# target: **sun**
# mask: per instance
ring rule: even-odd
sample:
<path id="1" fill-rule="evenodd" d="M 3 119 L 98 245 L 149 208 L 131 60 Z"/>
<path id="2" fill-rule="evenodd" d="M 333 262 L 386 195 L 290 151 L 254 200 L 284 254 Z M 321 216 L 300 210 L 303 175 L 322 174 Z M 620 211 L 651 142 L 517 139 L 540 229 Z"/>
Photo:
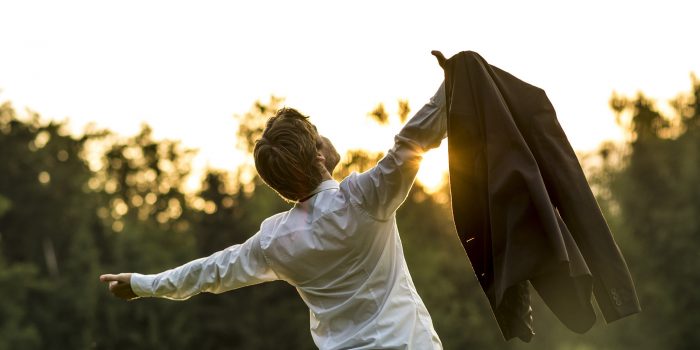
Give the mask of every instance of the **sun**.
<path id="1" fill-rule="evenodd" d="M 441 146 L 424 154 L 422 163 L 417 176 L 418 181 L 425 187 L 426 192 L 433 193 L 439 190 L 444 184 L 447 179 L 448 163 L 448 155 L 446 141 Z"/>

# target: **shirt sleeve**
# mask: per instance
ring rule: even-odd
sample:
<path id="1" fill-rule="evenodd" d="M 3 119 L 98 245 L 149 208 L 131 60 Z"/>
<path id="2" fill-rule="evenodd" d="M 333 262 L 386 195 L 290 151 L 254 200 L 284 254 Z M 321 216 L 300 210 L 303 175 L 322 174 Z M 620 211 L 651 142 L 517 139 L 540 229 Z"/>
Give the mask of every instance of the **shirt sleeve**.
<path id="1" fill-rule="evenodd" d="M 244 243 L 232 246 L 206 257 L 195 260 L 176 268 L 156 274 L 145 275 L 133 273 L 131 279 L 131 286 L 136 295 L 142 297 L 159 297 L 176 300 L 184 300 L 201 292 L 220 293 L 251 285 L 279 279 L 269 266 L 261 250 L 258 232 Z"/>
<path id="2" fill-rule="evenodd" d="M 371 215 L 379 219 L 388 219 L 404 201 L 415 179 L 422 158 L 422 154 L 430 149 L 438 147 L 443 139 L 447 136 L 447 116 L 445 102 L 445 90 L 443 81 L 433 97 L 412 117 L 395 137 L 395 143 L 384 158 L 380 160 L 376 166 L 369 170 L 356 176 L 352 187 L 358 205 L 362 207 Z"/>

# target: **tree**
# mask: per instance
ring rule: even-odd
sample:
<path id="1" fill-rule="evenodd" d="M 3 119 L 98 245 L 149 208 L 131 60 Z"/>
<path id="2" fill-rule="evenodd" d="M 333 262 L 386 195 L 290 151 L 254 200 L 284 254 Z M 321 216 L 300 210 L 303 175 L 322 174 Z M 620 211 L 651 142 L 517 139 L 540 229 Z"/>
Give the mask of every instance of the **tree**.
<path id="1" fill-rule="evenodd" d="M 691 349 L 700 344 L 700 337 L 696 331 L 700 324 L 700 317 L 689 311 L 700 308 L 700 293 L 695 291 L 694 285 L 700 278 L 700 273 L 696 268 L 700 246 L 700 222 L 697 215 L 700 210 L 700 188 L 696 185 L 700 173 L 700 130 L 696 127 L 700 116 L 700 86 L 694 76 L 691 93 L 682 94 L 670 103 L 676 115 L 666 116 L 659 112 L 655 102 L 640 94 L 631 99 L 613 95 L 611 105 L 618 115 L 630 114 L 630 123 L 624 126 L 630 134 L 630 142 L 625 148 L 609 149 L 605 158 L 620 159 L 618 164 L 607 159 L 601 172 L 610 196 L 602 201 L 611 219 L 611 229 L 619 234 L 616 238 L 622 247 L 627 247 L 625 254 L 634 277 L 642 306 L 643 312 L 627 322 L 620 343 L 629 345 L 634 344 L 641 349 L 665 348 L 670 349 Z M 655 335 L 652 339 L 639 340 L 639 333 Z M 611 153 L 620 155 L 610 158 Z"/>

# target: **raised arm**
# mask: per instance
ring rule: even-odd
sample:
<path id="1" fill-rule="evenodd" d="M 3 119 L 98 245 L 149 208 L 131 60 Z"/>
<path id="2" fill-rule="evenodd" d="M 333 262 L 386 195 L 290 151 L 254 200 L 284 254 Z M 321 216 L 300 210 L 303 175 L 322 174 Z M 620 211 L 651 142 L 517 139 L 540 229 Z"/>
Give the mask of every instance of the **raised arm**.
<path id="1" fill-rule="evenodd" d="M 132 273 L 129 281 L 131 289 L 137 297 L 159 297 L 176 300 L 184 300 L 201 292 L 220 293 L 242 287 L 278 279 L 277 275 L 270 269 L 261 251 L 258 233 L 241 244 L 237 244 L 206 257 L 195 260 L 176 268 L 156 274 L 146 275 Z M 111 280 L 100 277 L 103 281 L 108 282 Z"/>
<path id="2" fill-rule="evenodd" d="M 415 114 L 395 137 L 395 143 L 384 158 L 380 160 L 376 166 L 361 174 L 356 175 L 349 184 L 355 198 L 355 202 L 362 207 L 371 215 L 378 219 L 387 219 L 392 215 L 405 199 L 415 179 L 423 153 L 430 149 L 438 147 L 447 134 L 447 122 L 443 81 L 433 97 L 419 110 Z"/>

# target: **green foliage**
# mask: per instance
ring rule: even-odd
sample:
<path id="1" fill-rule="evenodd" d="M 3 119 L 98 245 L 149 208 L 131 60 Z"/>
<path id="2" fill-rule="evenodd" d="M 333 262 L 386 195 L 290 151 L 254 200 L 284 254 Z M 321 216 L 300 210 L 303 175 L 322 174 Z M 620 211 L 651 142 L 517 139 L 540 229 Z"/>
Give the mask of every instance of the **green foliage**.
<path id="1" fill-rule="evenodd" d="M 10 200 L 5 197 L 1 195 L 0 196 L 0 217 L 11 208 L 11 204 Z"/>
<path id="2" fill-rule="evenodd" d="M 89 215 L 91 202 L 90 197 L 85 191 L 85 185 L 91 174 L 80 154 L 84 144 L 91 135 L 76 139 L 65 134 L 61 124 L 52 122 L 47 124 L 40 123 L 38 114 L 30 113 L 30 119 L 23 122 L 16 119 L 14 110 L 8 103 L 0 107 L 0 176 L 0 192 L 13 204 L 0 219 L 0 231 L 2 235 L 2 256 L 8 266 L 8 272 L 25 271 L 26 275 L 21 280 L 14 297 L 22 299 L 23 315 L 11 314 L 13 319 L 24 317 L 31 326 L 23 329 L 26 334 L 40 334 L 40 339 L 34 344 L 53 345 L 64 348 L 84 348 L 89 346 L 93 332 L 92 327 L 96 310 L 96 287 L 92 280 L 97 271 L 96 260 L 97 255 L 90 230 L 94 215 Z M 71 314 L 71 323 L 62 322 L 66 314 Z M 41 281 L 44 288 L 34 288 L 34 281 Z M 64 292 L 54 294 L 57 289 Z M 8 320 L 9 325 L 16 321 Z"/>
<path id="3" fill-rule="evenodd" d="M 41 285 L 39 281 L 36 267 L 31 264 L 20 263 L 9 266 L 5 263 L 2 256 L 0 256 L 0 294 L 2 298 L 0 304 L 0 349 L 39 349 L 42 344 L 42 338 L 24 306 L 28 304 L 31 293 L 42 289 L 46 285 Z"/>
<path id="4" fill-rule="evenodd" d="M 666 348 L 681 349 L 696 348 L 700 343 L 700 336 L 696 331 L 700 324 L 700 319 L 694 311 L 700 309 L 700 294 L 694 287 L 700 279 L 700 272 L 697 268 L 700 245 L 700 188 L 697 184 L 700 177 L 700 129 L 696 127 L 700 114 L 699 101 L 700 85 L 694 77 L 692 93 L 680 95 L 672 104 L 676 112 L 674 116 L 663 116 L 655 111 L 654 104 L 640 95 L 635 99 L 621 105 L 620 112 L 629 112 L 632 116 L 630 128 L 637 136 L 630 145 L 622 163 L 609 173 L 609 185 L 615 205 L 619 210 L 616 230 L 625 233 L 624 239 L 631 249 L 626 256 L 637 280 L 638 290 L 644 311 L 631 325 L 638 331 L 654 333 L 656 340 Z"/>

